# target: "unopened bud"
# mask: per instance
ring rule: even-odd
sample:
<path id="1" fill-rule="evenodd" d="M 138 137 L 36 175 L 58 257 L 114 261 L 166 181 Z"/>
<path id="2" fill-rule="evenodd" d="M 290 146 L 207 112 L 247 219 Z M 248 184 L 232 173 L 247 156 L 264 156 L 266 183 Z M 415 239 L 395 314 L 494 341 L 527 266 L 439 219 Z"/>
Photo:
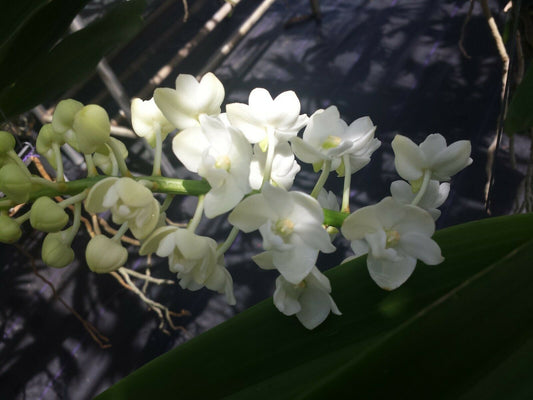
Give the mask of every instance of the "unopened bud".
<path id="1" fill-rule="evenodd" d="M 109 273 L 123 266 L 127 260 L 128 256 L 128 251 L 117 242 L 103 235 L 95 235 L 89 242 L 86 249 L 86 260 L 89 267 L 93 272 L 100 273 Z"/>
<path id="2" fill-rule="evenodd" d="M 52 125 L 55 131 L 59 133 L 64 133 L 73 127 L 75 115 L 83 108 L 83 104 L 75 100 L 71 99 L 67 99 L 59 102 L 57 105 L 53 114 Z"/>
<path id="3" fill-rule="evenodd" d="M 73 249 L 70 246 L 69 235 L 69 230 L 62 231 L 53 233 L 49 233 L 45 238 L 42 245 L 42 250 L 41 254 L 43 262 L 47 265 L 54 268 L 62 268 L 67 266 L 74 260 L 75 256 Z"/>
<path id="4" fill-rule="evenodd" d="M 61 206 L 48 197 L 44 196 L 37 199 L 32 205 L 30 217 L 30 224 L 34 229 L 46 232 L 56 232 L 62 229 L 67 224 L 69 219 L 68 215 Z"/>
<path id="5" fill-rule="evenodd" d="M 8 198 L 16 203 L 24 203 L 29 199 L 29 195 L 31 188 L 31 182 L 28 174 L 24 171 L 15 163 L 9 163 L 0 168 L 0 189 Z"/>
<path id="6" fill-rule="evenodd" d="M 110 134 L 110 122 L 107 112 L 101 107 L 97 105 L 87 105 L 77 112 L 74 119 L 73 127 L 78 143 L 80 151 L 85 154 L 91 154 L 108 141 Z"/>
<path id="7" fill-rule="evenodd" d="M 4 154 L 8 152 L 9 151 L 14 149 L 16 143 L 13 135 L 5 131 L 0 131 L 0 154 Z"/>
<path id="8" fill-rule="evenodd" d="M 0 242 L 5 243 L 13 243 L 17 241 L 21 237 L 22 233 L 20 226 L 15 220 L 6 215 L 0 215 Z"/>

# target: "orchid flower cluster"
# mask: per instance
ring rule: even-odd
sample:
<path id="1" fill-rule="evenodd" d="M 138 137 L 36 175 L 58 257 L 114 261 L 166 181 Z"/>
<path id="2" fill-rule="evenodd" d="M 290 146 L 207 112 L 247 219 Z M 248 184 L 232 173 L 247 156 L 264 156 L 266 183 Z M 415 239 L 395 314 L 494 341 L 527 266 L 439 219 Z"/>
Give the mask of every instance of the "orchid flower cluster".
<path id="1" fill-rule="evenodd" d="M 400 134 L 392 142 L 398 174 L 404 179 L 391 183 L 391 195 L 374 205 L 362 208 L 349 215 L 350 176 L 368 164 L 381 143 L 375 136 L 376 127 L 369 117 L 362 117 L 347 125 L 334 105 L 310 115 L 302 114 L 299 99 L 293 91 L 286 91 L 273 98 L 265 88 L 251 90 L 248 102 L 227 104 L 223 113 L 224 86 L 211 72 L 198 81 L 191 75 L 178 75 L 175 88 L 157 88 L 151 100 L 134 99 L 131 106 L 133 130 L 155 150 L 152 176 L 133 176 L 126 166 L 127 149 L 120 141 L 110 136 L 109 118 L 101 107 L 66 99 L 58 104 L 51 123 L 42 127 L 37 140 L 37 150 L 57 171 L 57 182 L 46 181 L 31 174 L 14 152 L 15 140 L 8 132 L 0 132 L 0 189 L 6 196 L 0 200 L 0 241 L 12 243 L 21 237 L 20 224 L 29 218 L 32 228 L 47 232 L 42 248 L 42 258 L 47 265 L 58 268 L 67 266 L 75 259 L 71 244 L 80 226 L 81 203 L 89 213 L 109 213 L 118 230 L 112 238 L 101 233 L 91 238 L 86 248 L 86 261 L 90 269 L 101 274 L 113 271 L 125 264 L 129 254 L 119 240 L 128 229 L 141 243 L 139 255 L 155 254 L 168 260 L 170 271 L 175 272 L 182 288 L 197 290 L 204 287 L 223 294 L 230 305 L 236 304 L 232 278 L 225 264 L 224 255 L 240 232 L 260 231 L 263 250 L 252 258 L 260 268 L 275 270 L 279 273 L 273 298 L 275 306 L 285 315 L 295 315 L 306 328 L 313 329 L 324 321 L 330 313 L 341 314 L 331 295 L 332 290 L 329 280 L 317 267 L 318 254 L 335 252 L 332 240 L 339 230 L 325 224 L 324 210 L 345 217 L 340 230 L 350 242 L 355 255 L 367 254 L 367 265 L 371 278 L 383 289 L 392 290 L 403 284 L 413 272 L 418 260 L 432 266 L 443 261 L 440 249 L 432 237 L 441 206 L 449 193 L 449 178 L 471 163 L 469 141 L 458 141 L 449 146 L 440 134 L 429 135 L 419 146 Z M 190 171 L 202 177 L 198 191 L 189 190 L 181 179 L 161 177 L 160 166 L 162 143 L 173 130 L 172 149 L 179 161 Z M 165 212 L 176 193 L 198 195 L 197 210 L 186 228 L 167 224 Z M 60 146 L 66 143 L 84 154 L 89 176 L 77 185 L 64 181 Z M 203 215 L 210 219 L 225 215 L 233 227 L 223 244 L 196 232 Z M 320 175 L 310 194 L 290 189 L 301 168 L 297 160 L 310 164 Z M 333 170 L 345 180 L 340 207 L 335 193 L 324 191 L 324 184 Z M 7 214 L 11 206 L 33 200 L 31 210 L 16 219 Z M 70 218 L 64 209 L 74 206 L 72 226 L 65 228 Z M 162 205 L 153 192 L 166 192 L 167 197 Z M 58 203 L 51 199 L 52 194 L 70 197 Z"/>

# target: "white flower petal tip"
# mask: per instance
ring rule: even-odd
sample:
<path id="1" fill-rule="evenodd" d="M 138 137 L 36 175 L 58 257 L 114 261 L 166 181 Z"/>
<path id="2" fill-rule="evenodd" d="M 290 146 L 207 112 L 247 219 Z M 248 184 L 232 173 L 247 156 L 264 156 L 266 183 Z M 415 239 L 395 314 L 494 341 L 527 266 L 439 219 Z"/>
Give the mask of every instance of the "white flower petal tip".
<path id="1" fill-rule="evenodd" d="M 312 330 L 325 321 L 330 312 L 337 315 L 342 315 L 331 296 L 331 287 L 328 278 L 324 275 L 314 266 L 309 274 L 298 284 L 289 283 L 282 275 L 276 281 L 276 287 L 273 298 L 276 308 L 284 314 L 289 316 L 294 314 L 306 329 Z"/>
<path id="2" fill-rule="evenodd" d="M 471 146 L 470 142 L 466 140 L 462 140 L 455 142 L 448 146 L 443 136 L 439 134 L 431 134 L 418 146 L 407 137 L 400 135 L 396 135 L 392 142 L 392 146 L 395 156 L 395 166 L 399 175 L 406 180 L 413 181 L 421 178 L 426 170 L 431 171 L 431 178 L 440 181 L 448 181 L 454 175 L 472 163 L 470 156 L 471 152 Z"/>
<path id="3" fill-rule="evenodd" d="M 179 74 L 176 80 L 176 89 L 164 88 L 159 88 L 154 91 L 154 100 L 160 110 L 167 120 L 180 130 L 199 125 L 199 116 L 203 114 L 210 115 L 218 115 L 221 111 L 221 106 L 225 94 L 223 84 L 211 73 L 206 73 L 199 82 L 194 76 L 186 74 Z"/>
<path id="4" fill-rule="evenodd" d="M 153 98 L 149 100 L 144 101 L 138 98 L 133 98 L 131 105 L 131 115 L 133 130 L 139 136 L 145 138 L 151 147 L 155 147 L 157 134 L 159 133 L 161 141 L 164 141 L 167 135 L 175 129 L 173 125 L 167 120 L 156 104 Z"/>
<path id="5" fill-rule="evenodd" d="M 352 248 L 361 254 L 368 252 L 367 265 L 372 279 L 381 287 L 387 290 L 394 290 L 405 282 L 413 272 L 418 259 L 429 265 L 436 265 L 444 260 L 438 245 L 431 237 L 435 230 L 435 222 L 429 213 L 416 206 L 402 204 L 390 197 L 387 197 L 375 205 L 362 208 L 347 217 L 342 226 L 342 231 L 345 237 L 352 241 Z"/>

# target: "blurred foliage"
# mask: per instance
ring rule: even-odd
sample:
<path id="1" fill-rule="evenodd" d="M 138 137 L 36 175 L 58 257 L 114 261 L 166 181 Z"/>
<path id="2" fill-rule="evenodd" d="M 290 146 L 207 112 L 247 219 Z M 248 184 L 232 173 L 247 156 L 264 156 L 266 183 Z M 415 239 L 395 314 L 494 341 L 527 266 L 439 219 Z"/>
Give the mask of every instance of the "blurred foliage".
<path id="1" fill-rule="evenodd" d="M 103 16 L 77 32 L 68 33 L 69 26 L 74 18 L 89 0 L 21 0 L 4 2 L 0 16 L 0 109 L 3 114 L 0 119 L 9 118 L 28 110 L 37 105 L 54 99 L 76 84 L 90 76 L 101 59 L 112 50 L 132 39 L 143 27 L 142 13 L 145 7 L 145 0 L 135 0 L 125 1 L 115 5 Z"/>

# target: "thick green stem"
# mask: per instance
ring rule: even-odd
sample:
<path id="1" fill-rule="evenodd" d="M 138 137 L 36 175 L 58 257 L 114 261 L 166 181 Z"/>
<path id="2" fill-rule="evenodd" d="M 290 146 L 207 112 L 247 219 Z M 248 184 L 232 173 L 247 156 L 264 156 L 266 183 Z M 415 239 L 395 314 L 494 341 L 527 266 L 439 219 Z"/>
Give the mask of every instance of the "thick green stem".
<path id="1" fill-rule="evenodd" d="M 323 165 L 321 174 L 311 194 L 312 197 L 317 198 L 327 179 L 329 175 L 331 168 L 331 160 L 326 160 Z"/>
<path id="2" fill-rule="evenodd" d="M 29 171 L 27 167 L 14 150 L 11 150 L 7 152 L 8 157 L 12 159 L 24 172 L 28 177 L 31 177 L 31 173 Z"/>
<path id="3" fill-rule="evenodd" d="M 417 205 L 424 195 L 427 190 L 431 176 L 432 173 L 431 170 L 425 170 L 424 172 L 422 185 L 421 186 L 416 196 L 411 203 L 413 205 Z"/>
<path id="4" fill-rule="evenodd" d="M 93 158 L 91 154 L 84 154 L 84 156 L 86 164 L 87 172 L 87 176 L 90 177 L 96 176 L 99 174 L 98 173 L 95 166 Z"/>
<path id="5" fill-rule="evenodd" d="M 200 222 L 203 214 L 204 202 L 205 195 L 201 195 L 198 197 L 198 201 L 196 210 L 187 228 L 189 230 L 194 233 Z"/>
<path id="6" fill-rule="evenodd" d="M 225 241 L 217 248 L 216 254 L 217 258 L 224 254 L 231 246 L 235 240 L 239 232 L 239 227 L 238 229 L 235 225 L 233 227 Z"/>
<path id="7" fill-rule="evenodd" d="M 112 238 L 112 240 L 116 242 L 120 242 L 122 237 L 126 232 L 128 229 L 128 222 L 124 222 L 120 227 Z"/>
<path id="8" fill-rule="evenodd" d="M 74 239 L 80 227 L 81 217 L 81 202 L 77 202 L 74 207 L 74 212 L 73 223 L 69 231 L 67 239 L 68 244 L 70 245 Z"/>
<path id="9" fill-rule="evenodd" d="M 31 184 L 40 185 L 49 188 L 53 190 L 59 190 L 59 186 L 60 182 L 56 182 L 50 181 L 41 177 L 36 176 L 32 176 L 30 179 Z"/>
<path id="10" fill-rule="evenodd" d="M 349 203 L 350 197 L 351 173 L 351 167 L 350 162 L 349 155 L 343 155 L 344 171 L 344 182 L 343 195 L 342 200 L 341 211 L 349 213 L 350 211 Z"/>
<path id="11" fill-rule="evenodd" d="M 154 176 L 160 176 L 161 174 L 161 166 L 162 148 L 162 144 L 161 131 L 159 127 L 156 130 L 156 144 L 154 154 L 154 160 L 152 174 Z"/>
<path id="12" fill-rule="evenodd" d="M 58 204 L 64 209 L 70 205 L 78 203 L 84 200 L 87 196 L 88 191 L 87 190 L 80 193 L 62 201 Z"/>
<path id="13" fill-rule="evenodd" d="M 117 161 L 119 169 L 123 177 L 132 177 L 131 173 L 128 169 L 123 156 L 121 154 L 120 149 L 114 140 L 108 140 L 107 143 L 110 147 Z"/>

